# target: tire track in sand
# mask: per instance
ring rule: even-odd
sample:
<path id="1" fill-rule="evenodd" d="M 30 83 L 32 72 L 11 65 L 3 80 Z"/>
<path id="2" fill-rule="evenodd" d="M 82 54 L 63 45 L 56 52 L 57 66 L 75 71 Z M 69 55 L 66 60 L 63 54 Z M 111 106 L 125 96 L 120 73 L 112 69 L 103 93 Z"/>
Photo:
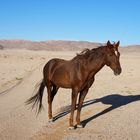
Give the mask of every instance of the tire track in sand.
<path id="1" fill-rule="evenodd" d="M 35 133 L 41 129 L 45 121 L 45 115 L 41 115 L 37 118 L 35 117 L 31 111 L 29 111 L 25 105 L 25 102 L 31 94 L 34 86 L 33 86 L 39 78 L 40 81 L 41 73 L 40 72 L 44 63 L 44 62 L 35 67 L 23 78 L 22 82 L 7 92 L 9 93 L 2 96 L 0 96 L 0 139 L 3 140 L 26 140 L 33 136 Z"/>
<path id="2" fill-rule="evenodd" d="M 6 94 L 15 88 L 19 85 L 28 77 L 38 68 L 42 65 L 44 64 L 44 62 L 40 64 L 31 70 L 25 73 L 24 77 L 20 80 L 19 79 L 16 83 L 15 81 L 15 84 L 7 89 L 4 90 L 0 92 L 0 95 L 5 95 Z"/>

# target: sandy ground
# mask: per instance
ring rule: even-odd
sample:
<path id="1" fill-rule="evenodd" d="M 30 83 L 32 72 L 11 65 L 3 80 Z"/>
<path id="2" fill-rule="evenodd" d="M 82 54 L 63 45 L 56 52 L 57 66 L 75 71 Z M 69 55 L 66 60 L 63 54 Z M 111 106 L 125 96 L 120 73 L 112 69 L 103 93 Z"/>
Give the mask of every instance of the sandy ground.
<path id="1" fill-rule="evenodd" d="M 85 100 L 85 101 L 81 116 L 82 123 L 84 124 L 84 128 L 80 129 L 76 129 L 71 131 L 68 130 L 68 125 L 69 113 L 71 98 L 71 90 L 65 89 L 60 89 L 54 100 L 53 105 L 53 113 L 57 120 L 52 124 L 48 124 L 47 109 L 47 98 L 46 89 L 44 94 L 43 101 L 44 109 L 38 117 L 36 117 L 35 112 L 30 110 L 29 106 L 25 106 L 25 102 L 29 97 L 33 95 L 34 86 L 42 79 L 42 69 L 45 63 L 50 59 L 56 57 L 68 59 L 72 58 L 76 52 L 55 52 L 16 50 L 4 50 L 0 52 L 0 121 L 0 140 L 71 140 L 118 140 L 136 140 L 140 139 L 140 78 L 140 53 L 129 53 L 121 55 L 121 62 L 123 73 L 119 76 L 114 76 L 112 71 L 109 67 L 104 67 L 96 76 L 95 82 L 91 88 Z"/>

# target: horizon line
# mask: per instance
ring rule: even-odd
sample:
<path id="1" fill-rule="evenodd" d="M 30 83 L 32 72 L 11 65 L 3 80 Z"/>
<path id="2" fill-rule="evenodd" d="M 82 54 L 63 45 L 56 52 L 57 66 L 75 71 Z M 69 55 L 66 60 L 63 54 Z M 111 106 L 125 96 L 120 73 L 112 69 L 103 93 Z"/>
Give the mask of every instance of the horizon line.
<path id="1" fill-rule="evenodd" d="M 62 41 L 69 42 L 67 41 L 74 42 L 83 42 L 94 43 L 103 44 L 107 42 L 108 40 L 105 42 L 92 41 L 86 40 L 74 40 L 68 39 L 70 40 L 66 39 L 57 39 L 43 40 L 34 40 L 28 39 L 14 38 L 16 39 L 10 38 L 12 39 L 0 39 L 0 41 L 22 41 L 35 42 L 43 42 L 56 41 Z M 121 45 L 122 47 L 133 46 L 140 46 L 140 44 L 136 44 L 132 43 L 134 44 Z M 108 41 L 115 42 L 111 40 L 110 40 Z"/>

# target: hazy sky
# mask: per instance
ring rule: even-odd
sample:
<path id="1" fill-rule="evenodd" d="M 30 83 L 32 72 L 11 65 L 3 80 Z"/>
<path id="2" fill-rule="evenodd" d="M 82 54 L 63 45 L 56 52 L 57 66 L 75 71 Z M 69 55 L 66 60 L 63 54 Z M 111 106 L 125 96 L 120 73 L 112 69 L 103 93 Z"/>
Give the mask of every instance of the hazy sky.
<path id="1" fill-rule="evenodd" d="M 105 42 L 108 40 L 116 41 L 120 40 L 122 45 L 133 44 L 140 44 L 140 0 L 0 0 L 0 39 L 21 39 L 37 41 L 54 40 L 78 40 L 82 41 Z"/>

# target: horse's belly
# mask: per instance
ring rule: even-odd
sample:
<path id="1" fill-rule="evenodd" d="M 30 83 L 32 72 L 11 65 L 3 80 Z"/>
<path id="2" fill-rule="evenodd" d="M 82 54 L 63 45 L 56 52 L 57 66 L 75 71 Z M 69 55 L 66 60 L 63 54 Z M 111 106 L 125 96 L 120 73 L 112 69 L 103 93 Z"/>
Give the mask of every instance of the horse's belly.
<path id="1" fill-rule="evenodd" d="M 60 81 L 61 80 L 55 80 L 51 81 L 54 82 L 52 83 L 60 87 L 65 88 L 71 88 L 71 84 L 68 82 L 64 80 Z"/>
<path id="2" fill-rule="evenodd" d="M 65 72 L 61 71 L 58 71 L 54 73 L 52 77 L 52 80 L 53 84 L 54 84 L 60 87 L 65 88 L 71 88 L 71 82 L 69 76 L 69 74 Z"/>

